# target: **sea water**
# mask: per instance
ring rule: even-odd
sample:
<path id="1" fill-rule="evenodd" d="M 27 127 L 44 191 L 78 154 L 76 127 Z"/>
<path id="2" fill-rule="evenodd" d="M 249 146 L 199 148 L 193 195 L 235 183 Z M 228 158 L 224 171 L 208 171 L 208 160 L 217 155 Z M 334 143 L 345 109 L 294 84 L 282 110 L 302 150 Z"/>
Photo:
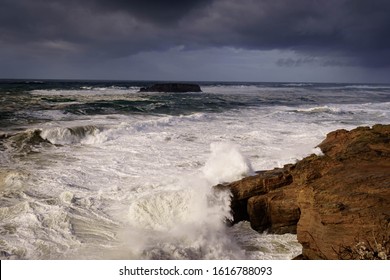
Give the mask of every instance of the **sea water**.
<path id="1" fill-rule="evenodd" d="M 0 259 L 289 259 L 301 253 L 301 247 L 293 234 L 273 235 L 253 231 L 247 221 L 228 227 L 226 221 L 231 219 L 229 192 L 215 192 L 212 187 L 217 184 L 237 180 L 258 170 L 270 169 L 294 162 L 312 153 L 321 153 L 316 147 L 330 131 L 390 122 L 390 85 L 376 85 L 283 83 L 201 83 L 202 93 L 139 93 L 139 88 L 149 82 L 81 81 L 1 81 L 0 89 Z"/>

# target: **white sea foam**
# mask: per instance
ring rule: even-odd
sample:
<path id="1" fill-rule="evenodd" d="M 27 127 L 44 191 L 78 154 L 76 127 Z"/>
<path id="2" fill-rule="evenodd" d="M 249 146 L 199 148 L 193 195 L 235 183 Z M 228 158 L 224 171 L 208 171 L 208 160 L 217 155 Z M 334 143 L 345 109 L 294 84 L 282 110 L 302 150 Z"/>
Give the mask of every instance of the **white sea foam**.
<path id="1" fill-rule="evenodd" d="M 390 86 L 388 85 L 383 85 L 377 84 L 379 85 L 348 85 L 344 86 L 344 88 L 361 89 L 390 89 Z"/>
<path id="2" fill-rule="evenodd" d="M 278 260 L 285 259 L 291 259 L 302 253 L 302 246 L 298 241 L 296 235 L 292 234 L 275 235 L 264 233 L 260 234 L 252 229 L 249 222 L 243 221 L 229 229 L 229 232 L 235 237 L 237 241 L 245 250 L 246 258 L 259 260 L 266 259 L 270 260 L 274 259 Z"/>
<path id="3" fill-rule="evenodd" d="M 229 218 L 229 193 L 213 193 L 212 185 L 237 179 L 256 170 L 269 169 L 293 162 L 313 152 L 320 154 L 319 150 L 313 150 L 330 131 L 341 128 L 350 129 L 360 125 L 370 125 L 380 122 L 390 122 L 389 103 L 367 104 L 333 104 L 309 106 L 267 106 L 214 113 L 203 112 L 186 115 L 123 115 L 77 116 L 71 119 L 55 119 L 37 127 L 41 131 L 40 136 L 54 144 L 47 148 L 37 147 L 34 153 L 25 158 L 13 160 L 11 168 L 25 170 L 26 178 L 9 177 L 9 186 L 22 186 L 29 191 L 10 193 L 6 201 L 8 210 L 4 209 L 0 211 L 9 218 L 6 222 L 0 221 L 0 226 L 10 223 L 15 229 L 14 233 L 5 236 L 0 250 L 14 254 L 16 258 L 162 258 L 180 259 L 269 258 L 290 258 L 301 251 L 294 236 L 260 236 L 248 229 L 247 224 L 239 224 L 228 230 L 224 224 L 224 219 Z M 231 90 L 258 91 L 257 87 Z M 87 95 L 95 89 L 85 89 Z M 102 92 L 119 89 L 107 89 L 98 92 Z"/>
<path id="4" fill-rule="evenodd" d="M 284 83 L 283 86 L 294 87 L 304 87 L 316 85 L 312 83 Z"/>
<path id="5" fill-rule="evenodd" d="M 339 108 L 327 106 L 315 106 L 317 107 L 301 108 L 296 110 L 296 112 L 303 113 L 313 114 L 318 113 L 326 113 L 335 114 L 342 113 L 342 110 Z"/>
<path id="6" fill-rule="evenodd" d="M 216 143 L 211 143 L 210 147 L 211 151 L 211 155 L 204 166 L 203 171 L 207 179 L 214 185 L 219 183 L 230 182 L 240 179 L 245 176 L 251 175 L 253 173 L 253 169 L 250 162 L 239 150 L 238 145 L 232 143 L 224 142 L 218 142 Z"/>
<path id="7" fill-rule="evenodd" d="M 230 206 L 230 192 L 215 192 L 212 187 L 216 182 L 214 176 L 223 181 L 240 178 L 251 170 L 249 161 L 239 152 L 237 146 L 230 143 L 213 143 L 211 147 L 212 152 L 204 168 L 194 173 L 179 176 L 179 180 L 171 182 L 168 186 L 164 186 L 162 191 L 159 187 L 151 192 L 146 192 L 131 203 L 128 215 L 132 232 L 147 232 L 148 237 L 142 246 L 138 245 L 136 249 L 142 251 L 141 255 L 148 258 L 177 258 L 206 259 L 243 258 L 243 252 L 235 242 L 231 240 L 226 230 L 225 220 L 231 219 Z M 228 172 L 223 171 L 224 167 Z M 223 160 L 223 166 L 220 165 Z"/>
<path id="8" fill-rule="evenodd" d="M 5 188 L 14 190 L 16 189 L 17 190 L 23 187 L 24 183 L 27 179 L 29 175 L 20 172 L 14 171 L 5 171 L 4 174 L 0 174 L 0 188 Z"/>
<path id="9" fill-rule="evenodd" d="M 195 175 L 182 177 L 177 184 L 178 189 L 148 194 L 134 201 L 131 205 L 129 211 L 129 221 L 132 233 L 136 232 L 146 234 L 147 238 L 142 241 L 143 245 L 137 247 L 142 257 L 157 259 L 210 259 L 243 258 L 243 252 L 236 243 L 232 241 L 226 230 L 224 223 L 225 219 L 231 219 L 230 208 L 230 194 L 226 192 L 214 192 L 201 172 Z"/>

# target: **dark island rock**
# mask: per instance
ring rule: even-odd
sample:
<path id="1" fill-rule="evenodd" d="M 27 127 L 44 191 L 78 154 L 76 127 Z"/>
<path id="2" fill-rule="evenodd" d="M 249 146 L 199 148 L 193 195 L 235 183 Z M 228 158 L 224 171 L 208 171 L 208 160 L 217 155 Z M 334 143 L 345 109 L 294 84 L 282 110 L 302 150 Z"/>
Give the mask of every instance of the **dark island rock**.
<path id="1" fill-rule="evenodd" d="M 159 83 L 148 87 L 144 87 L 140 88 L 140 92 L 171 92 L 175 93 L 182 92 L 201 92 L 201 90 L 200 86 L 196 84 L 180 83 Z"/>
<path id="2" fill-rule="evenodd" d="M 329 133 L 324 141 L 319 146 L 324 154 L 309 156 L 293 164 L 272 170 L 260 172 L 256 175 L 225 185 L 219 185 L 215 188 L 230 189 L 233 196 L 231 205 L 234 221 L 249 220 L 253 228 L 261 232 L 266 230 L 271 233 L 297 233 L 298 240 L 303 246 L 302 259 L 390 259 L 390 125 L 376 125 L 371 128 L 367 127 L 360 127 L 350 131 L 340 130 Z"/>

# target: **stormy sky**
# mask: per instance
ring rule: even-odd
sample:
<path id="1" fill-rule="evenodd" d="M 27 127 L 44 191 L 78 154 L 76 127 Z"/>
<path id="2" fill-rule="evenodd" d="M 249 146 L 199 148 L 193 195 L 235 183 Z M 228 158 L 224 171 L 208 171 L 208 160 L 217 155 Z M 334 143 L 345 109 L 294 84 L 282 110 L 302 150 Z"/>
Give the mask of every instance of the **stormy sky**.
<path id="1" fill-rule="evenodd" d="M 0 0 L 0 78 L 23 78 L 42 79 L 47 78 L 84 79 L 149 80 L 269 81 L 316 82 L 371 82 L 390 83 L 390 1 L 384 0 L 180 0 Z"/>

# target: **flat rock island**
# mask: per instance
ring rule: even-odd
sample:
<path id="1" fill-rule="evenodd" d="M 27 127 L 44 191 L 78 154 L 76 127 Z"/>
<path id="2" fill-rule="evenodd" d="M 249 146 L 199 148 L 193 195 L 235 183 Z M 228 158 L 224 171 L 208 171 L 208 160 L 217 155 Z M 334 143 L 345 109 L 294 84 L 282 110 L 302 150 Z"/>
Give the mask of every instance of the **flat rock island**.
<path id="1" fill-rule="evenodd" d="M 182 83 L 157 83 L 159 84 L 154 84 L 150 86 L 140 88 L 140 92 L 171 92 L 175 93 L 184 92 L 203 92 L 198 84 Z"/>

